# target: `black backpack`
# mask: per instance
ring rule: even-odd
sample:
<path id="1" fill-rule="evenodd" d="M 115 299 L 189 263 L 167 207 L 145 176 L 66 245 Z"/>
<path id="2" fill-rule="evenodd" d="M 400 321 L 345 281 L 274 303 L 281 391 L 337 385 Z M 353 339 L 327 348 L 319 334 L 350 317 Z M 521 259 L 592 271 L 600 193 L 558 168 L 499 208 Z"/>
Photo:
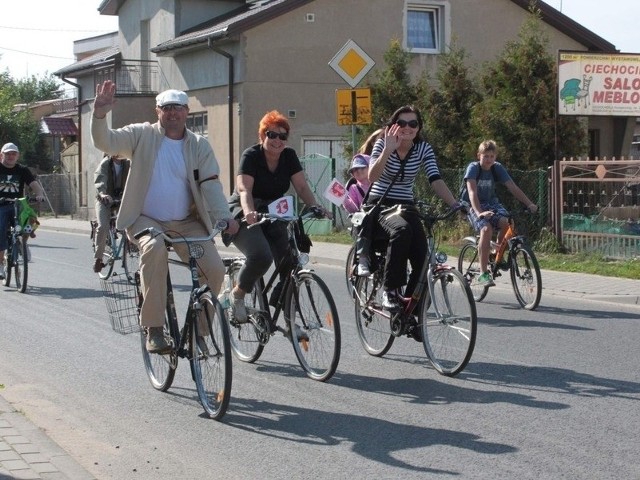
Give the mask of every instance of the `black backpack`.
<path id="1" fill-rule="evenodd" d="M 465 179 L 463 179 L 460 189 L 458 199 L 469 203 L 469 198 Z M 494 183 L 498 185 L 498 180 L 496 170 L 495 171 L 496 164 L 494 163 L 491 167 L 491 171 L 493 178 Z M 478 165 L 478 172 L 476 176 L 476 183 L 479 178 L 482 170 L 480 166 L 478 161 L 474 162 Z"/>

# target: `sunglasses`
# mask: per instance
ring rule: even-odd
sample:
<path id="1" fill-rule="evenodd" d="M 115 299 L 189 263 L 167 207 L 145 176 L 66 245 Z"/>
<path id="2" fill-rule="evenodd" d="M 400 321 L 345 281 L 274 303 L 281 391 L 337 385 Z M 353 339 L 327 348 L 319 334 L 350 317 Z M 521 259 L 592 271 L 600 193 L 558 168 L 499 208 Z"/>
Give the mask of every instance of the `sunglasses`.
<path id="1" fill-rule="evenodd" d="M 408 126 L 411 128 L 416 128 L 419 126 L 419 122 L 416 120 L 412 120 L 408 121 L 400 119 L 396 121 L 397 125 L 402 128 Z"/>
<path id="2" fill-rule="evenodd" d="M 177 104 L 167 104 L 169 105 L 165 105 L 158 107 L 164 112 L 168 112 L 174 110 L 172 111 L 180 112 L 187 108 L 186 107 L 185 105 Z"/>
<path id="3" fill-rule="evenodd" d="M 283 141 L 286 141 L 288 138 L 288 133 L 282 133 L 271 131 L 266 131 L 266 136 L 270 139 L 274 139 L 278 138 Z"/>

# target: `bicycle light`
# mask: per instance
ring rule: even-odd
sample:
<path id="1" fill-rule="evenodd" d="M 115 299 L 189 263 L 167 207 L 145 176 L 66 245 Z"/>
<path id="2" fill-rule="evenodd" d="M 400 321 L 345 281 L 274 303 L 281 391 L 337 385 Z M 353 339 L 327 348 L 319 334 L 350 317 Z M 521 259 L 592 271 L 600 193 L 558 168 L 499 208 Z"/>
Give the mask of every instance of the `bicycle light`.
<path id="1" fill-rule="evenodd" d="M 195 243 L 197 244 L 190 244 L 189 247 L 190 255 L 196 259 L 200 258 L 204 256 L 204 248 L 202 245 Z"/>
<path id="2" fill-rule="evenodd" d="M 435 256 L 436 262 L 440 264 L 444 264 L 447 260 L 448 257 L 446 253 L 442 252 L 436 252 Z"/>
<path id="3" fill-rule="evenodd" d="M 309 263 L 310 258 L 308 254 L 300 252 L 299 251 L 298 258 L 298 262 L 300 266 L 303 266 Z"/>

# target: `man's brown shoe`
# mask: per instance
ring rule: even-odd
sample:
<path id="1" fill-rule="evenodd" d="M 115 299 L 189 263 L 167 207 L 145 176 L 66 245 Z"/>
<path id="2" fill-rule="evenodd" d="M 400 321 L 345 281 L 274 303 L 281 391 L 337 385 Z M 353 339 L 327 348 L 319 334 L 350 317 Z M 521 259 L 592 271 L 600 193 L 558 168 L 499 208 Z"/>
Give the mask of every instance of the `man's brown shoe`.
<path id="1" fill-rule="evenodd" d="M 166 353 L 170 352 L 172 348 L 167 338 L 164 334 L 164 327 L 149 327 L 147 335 L 146 348 L 149 353 Z"/>
<path id="2" fill-rule="evenodd" d="M 93 268 L 94 273 L 99 273 L 105 266 L 105 265 L 100 258 L 97 258 L 94 263 Z"/>

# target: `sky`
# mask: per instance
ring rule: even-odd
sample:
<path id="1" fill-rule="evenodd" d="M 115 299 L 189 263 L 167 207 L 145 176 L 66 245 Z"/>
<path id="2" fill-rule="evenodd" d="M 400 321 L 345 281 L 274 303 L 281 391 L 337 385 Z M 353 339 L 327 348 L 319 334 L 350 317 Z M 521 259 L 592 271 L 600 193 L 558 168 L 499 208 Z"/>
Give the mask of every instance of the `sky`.
<path id="1" fill-rule="evenodd" d="M 0 72 L 8 70 L 15 80 L 35 75 L 39 77 L 74 63 L 72 41 L 117 31 L 117 17 L 100 15 L 97 9 L 103 0 L 4 0 L 0 9 Z M 546 0 L 547 3 L 608 41 L 623 53 L 640 53 L 640 29 L 637 24 L 637 0 Z"/>

